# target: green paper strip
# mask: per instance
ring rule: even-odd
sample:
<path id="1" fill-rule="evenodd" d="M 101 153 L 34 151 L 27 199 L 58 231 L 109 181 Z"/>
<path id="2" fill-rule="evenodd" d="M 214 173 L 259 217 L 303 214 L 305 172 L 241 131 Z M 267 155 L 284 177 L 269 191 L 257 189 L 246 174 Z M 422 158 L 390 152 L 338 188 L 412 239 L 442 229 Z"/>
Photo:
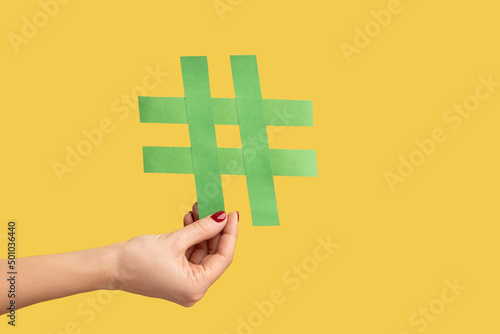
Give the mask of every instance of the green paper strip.
<path id="1" fill-rule="evenodd" d="M 144 172 L 149 173 L 170 173 L 193 174 L 193 167 L 190 147 L 143 147 L 144 165 Z M 271 149 L 270 152 L 273 176 L 287 176 L 314 177 L 318 176 L 317 170 L 315 150 L 274 149 Z M 238 148 L 218 148 L 219 167 L 221 174 L 230 175 L 246 175 L 245 170 L 242 149 Z"/>
<path id="2" fill-rule="evenodd" d="M 266 125 L 271 126 L 313 126 L 313 114 L 312 101 L 300 100 L 287 100 L 263 99 L 262 102 L 266 120 Z"/>
<path id="3" fill-rule="evenodd" d="M 318 175 L 317 171 L 316 156 L 315 150 L 272 149 L 271 149 L 270 150 L 270 154 L 273 176 L 289 176 L 312 177 L 317 177 Z M 238 148 L 218 148 L 220 168 L 221 174 L 234 175 L 246 175 L 243 158 L 242 149 Z M 190 166 L 186 166 L 187 171 Z"/>
<path id="4" fill-rule="evenodd" d="M 231 62 L 233 81 L 243 154 L 253 226 L 266 226 L 279 225 L 279 221 L 269 149 L 266 127 L 266 121 L 262 103 L 262 99 L 256 57 L 252 56 L 230 56 Z"/>
<path id="5" fill-rule="evenodd" d="M 281 100 L 267 99 L 262 101 L 267 126 L 313 126 L 313 120 L 312 101 L 292 100 Z M 139 96 L 139 102 L 140 122 L 145 123 L 163 123 L 186 124 L 187 122 L 184 98 L 180 97 L 151 97 Z M 214 123 L 222 125 L 239 125 L 236 108 L 236 103 L 235 99 L 227 98 L 212 98 L 211 103 L 212 103 Z"/>
<path id="6" fill-rule="evenodd" d="M 190 147 L 143 147 L 143 152 L 144 172 L 149 173 L 170 173 L 189 174 L 193 174 L 193 165 Z"/>
<path id="7" fill-rule="evenodd" d="M 140 122 L 145 123 L 162 123 L 185 124 L 187 123 L 185 101 L 185 97 L 149 97 L 139 96 L 138 99 L 139 106 Z"/>
<path id="8" fill-rule="evenodd" d="M 207 57 L 181 57 L 181 65 L 185 96 L 186 113 L 188 122 L 191 145 L 191 151 L 198 204 L 199 216 L 204 217 L 221 210 L 224 210 L 224 203 L 220 173 L 216 138 L 212 107 L 208 70 Z"/>
<path id="9" fill-rule="evenodd" d="M 238 118 L 236 110 L 236 103 L 235 99 L 227 98 L 212 98 L 212 104 L 214 115 L 214 120 L 215 124 L 226 125 L 238 125 Z"/>
<path id="10" fill-rule="evenodd" d="M 316 154 L 315 150 L 305 150 L 283 149 L 271 149 L 270 151 L 272 168 L 274 176 L 291 176 L 314 177 L 318 177 Z"/>
<path id="11" fill-rule="evenodd" d="M 245 165 L 244 165 L 242 149 L 238 148 L 218 148 L 219 160 L 219 166 L 221 174 L 232 175 L 245 175 Z"/>

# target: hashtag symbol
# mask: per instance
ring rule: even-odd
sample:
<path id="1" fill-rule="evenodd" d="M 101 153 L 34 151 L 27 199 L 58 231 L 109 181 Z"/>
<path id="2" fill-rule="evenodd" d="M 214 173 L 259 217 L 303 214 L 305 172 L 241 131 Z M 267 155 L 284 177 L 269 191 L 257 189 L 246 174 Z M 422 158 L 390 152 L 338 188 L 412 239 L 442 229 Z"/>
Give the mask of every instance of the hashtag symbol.
<path id="1" fill-rule="evenodd" d="M 140 123 L 161 123 L 188 124 L 191 147 L 171 147 L 149 146 L 143 147 L 143 159 L 145 173 L 171 173 L 194 174 L 200 217 L 204 217 L 220 210 L 224 210 L 224 203 L 221 174 L 246 176 L 253 226 L 266 226 L 279 225 L 279 221 L 273 176 L 317 176 L 316 155 L 314 150 L 269 149 L 266 126 L 313 126 L 312 101 L 262 99 L 256 56 L 230 56 L 235 98 L 212 98 L 210 90 L 207 57 L 181 57 L 181 66 L 185 97 L 139 97 Z M 242 148 L 217 148 L 215 124 L 232 125 L 239 125 Z"/>

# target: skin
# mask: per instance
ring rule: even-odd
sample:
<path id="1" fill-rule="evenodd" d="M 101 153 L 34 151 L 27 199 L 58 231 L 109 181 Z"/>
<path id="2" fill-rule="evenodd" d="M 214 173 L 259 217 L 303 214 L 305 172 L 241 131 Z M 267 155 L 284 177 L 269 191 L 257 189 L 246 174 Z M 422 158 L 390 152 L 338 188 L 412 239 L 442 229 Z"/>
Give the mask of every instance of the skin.
<path id="1" fill-rule="evenodd" d="M 231 263 L 233 259 L 238 231 L 238 212 L 230 212 L 221 223 L 216 222 L 210 217 L 199 219 L 196 202 L 191 211 L 184 216 L 184 228 L 168 233 L 149 235 L 142 235 L 123 242 L 97 248 L 65 253 L 18 258 L 16 262 L 17 271 L 16 290 L 16 309 L 46 301 L 85 292 L 103 289 L 112 290 L 120 290 L 145 296 L 164 299 L 186 307 L 191 307 L 203 297 L 209 288 L 222 274 Z M 0 314 L 7 313 L 10 300 L 7 295 L 10 286 L 7 273 L 7 259 L 1 259 L 0 268 Z"/>

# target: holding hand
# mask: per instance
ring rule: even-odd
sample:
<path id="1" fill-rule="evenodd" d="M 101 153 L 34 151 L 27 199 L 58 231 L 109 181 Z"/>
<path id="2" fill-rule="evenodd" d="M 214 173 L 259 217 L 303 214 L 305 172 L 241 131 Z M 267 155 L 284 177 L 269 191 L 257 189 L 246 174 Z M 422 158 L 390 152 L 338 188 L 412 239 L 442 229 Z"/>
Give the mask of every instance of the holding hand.
<path id="1" fill-rule="evenodd" d="M 19 278 L 15 300 L 15 309 L 45 301 L 100 289 L 121 290 L 146 296 L 165 299 L 187 307 L 192 306 L 203 297 L 207 290 L 222 274 L 232 261 L 238 232 L 238 212 L 233 212 L 228 215 L 222 211 L 199 220 L 196 202 L 192 210 L 184 218 L 184 227 L 173 232 L 154 235 L 142 235 L 126 241 L 102 247 L 66 253 L 34 256 L 17 259 L 17 269 Z M 7 307 L 11 305 L 6 293 L 0 295 L 0 314 L 7 313 Z M 0 291 L 7 291 L 8 275 L 0 275 Z M 0 268 L 7 269 L 7 259 L 1 259 Z"/>
<path id="2" fill-rule="evenodd" d="M 233 212 L 228 215 L 221 211 L 199 220 L 196 202 L 192 210 L 184 216 L 184 227 L 174 232 L 155 235 L 145 235 L 134 238 L 121 244 L 118 259 L 118 277 L 115 288 L 122 290 L 147 296 L 165 299 L 187 307 L 193 305 L 202 298 L 208 289 L 222 274 L 232 261 L 238 232 L 238 212 Z"/>

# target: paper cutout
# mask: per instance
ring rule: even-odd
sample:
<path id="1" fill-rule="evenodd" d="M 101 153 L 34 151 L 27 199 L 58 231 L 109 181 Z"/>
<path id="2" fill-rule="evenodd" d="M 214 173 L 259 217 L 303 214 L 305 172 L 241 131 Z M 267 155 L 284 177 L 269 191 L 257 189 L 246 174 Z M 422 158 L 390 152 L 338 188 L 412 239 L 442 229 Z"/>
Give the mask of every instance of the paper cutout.
<path id="1" fill-rule="evenodd" d="M 215 128 L 211 103 L 211 95 L 209 83 L 208 66 L 206 57 L 181 57 L 181 65 L 185 96 L 185 104 L 191 144 L 191 151 L 195 181 L 197 192 L 197 197 L 200 198 L 200 192 L 205 192 L 203 198 L 209 198 L 211 201 L 198 201 L 199 216 L 204 217 L 225 209 L 220 174 Z"/>
<path id="2" fill-rule="evenodd" d="M 148 147 L 143 147 L 144 167 L 144 172 L 149 173 L 166 173 L 193 174 L 193 167 L 191 155 L 191 148 L 187 147 L 163 147 L 152 146 Z M 317 177 L 316 155 L 314 150 L 270 149 L 271 161 L 273 176 L 290 176 Z M 246 175 L 243 159 L 242 149 L 238 148 L 218 148 L 218 153 L 220 173 L 226 175 Z"/>
<path id="3" fill-rule="evenodd" d="M 292 100 L 283 100 L 263 99 L 262 103 L 264 110 L 267 126 L 313 126 L 313 122 L 312 101 Z M 187 122 L 185 106 L 183 97 L 153 97 L 139 96 L 140 121 L 143 123 L 159 123 L 186 124 Z M 238 122 L 235 99 L 225 98 L 212 98 L 212 104 L 214 123 L 218 125 L 239 125 Z"/>
<path id="4" fill-rule="evenodd" d="M 143 152 L 144 172 L 149 173 L 169 173 L 190 174 L 194 174 L 192 156 L 190 147 L 143 147 Z"/>
<path id="5" fill-rule="evenodd" d="M 240 133 L 247 182 L 248 192 L 253 221 L 257 224 L 264 223 L 268 225 L 279 225 L 279 221 L 269 149 L 266 127 L 266 122 L 263 107 L 256 58 L 255 56 L 231 56 L 231 65 Z"/>
<path id="6" fill-rule="evenodd" d="M 181 63 L 185 97 L 139 97 L 140 122 L 145 123 L 161 123 L 188 124 L 191 143 L 191 147 L 143 147 L 144 172 L 149 173 L 171 173 L 194 174 L 200 214 L 203 217 L 225 208 L 220 174 L 246 175 L 253 225 L 258 226 L 279 225 L 279 221 L 274 186 L 273 176 L 317 176 L 316 155 L 314 150 L 269 149 L 266 126 L 313 126 L 312 101 L 262 99 L 256 59 L 256 56 L 231 56 L 231 61 L 235 98 L 212 98 L 210 92 L 207 57 L 181 57 Z M 214 124 L 239 125 L 242 144 L 242 148 L 217 148 Z"/>

